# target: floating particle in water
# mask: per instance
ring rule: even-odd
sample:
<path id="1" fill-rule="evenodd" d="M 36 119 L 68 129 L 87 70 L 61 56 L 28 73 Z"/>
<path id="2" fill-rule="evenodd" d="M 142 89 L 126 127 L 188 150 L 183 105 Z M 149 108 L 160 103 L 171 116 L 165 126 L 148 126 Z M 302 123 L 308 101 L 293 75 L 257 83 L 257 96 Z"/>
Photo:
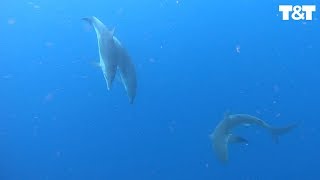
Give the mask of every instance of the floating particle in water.
<path id="1" fill-rule="evenodd" d="M 175 127 L 169 126 L 169 129 L 170 133 L 174 133 L 175 129 L 173 128 Z"/>
<path id="2" fill-rule="evenodd" d="M 54 44 L 53 42 L 47 41 L 46 43 L 45 41 L 45 45 L 47 48 L 51 48 Z"/>
<path id="3" fill-rule="evenodd" d="M 116 12 L 116 13 L 118 16 L 123 15 L 124 12 L 124 8 L 119 8 Z"/>
<path id="4" fill-rule="evenodd" d="M 150 58 L 149 61 L 151 63 L 155 63 L 157 61 L 153 58 Z"/>
<path id="5" fill-rule="evenodd" d="M 16 24 L 16 20 L 13 18 L 9 18 L 7 22 L 9 25 L 13 25 Z"/>
<path id="6" fill-rule="evenodd" d="M 278 85 L 274 85 L 273 88 L 274 93 L 278 93 L 280 90 L 279 86 Z"/>
<path id="7" fill-rule="evenodd" d="M 168 127 L 170 132 L 173 133 L 174 133 L 176 128 L 175 129 L 176 125 L 176 122 L 175 121 L 171 121 L 170 120 L 169 125 Z"/>
<path id="8" fill-rule="evenodd" d="M 36 9 L 40 9 L 40 6 L 38 5 L 33 5 L 33 8 Z"/>
<path id="9" fill-rule="evenodd" d="M 29 1 L 28 4 L 29 5 L 33 8 L 36 9 L 40 9 L 40 6 L 31 1 Z"/>
<path id="10" fill-rule="evenodd" d="M 312 45 L 309 45 L 305 48 L 310 49 L 314 48 L 313 47 Z"/>
<path id="11" fill-rule="evenodd" d="M 59 158 L 61 157 L 62 152 L 61 151 L 57 151 L 56 153 L 56 157 Z"/>
<path id="12" fill-rule="evenodd" d="M 34 137 L 38 136 L 39 132 L 38 134 L 39 130 L 39 126 L 38 125 L 34 125 L 33 130 L 33 135 Z"/>
<path id="13" fill-rule="evenodd" d="M 240 45 L 237 45 L 236 48 L 235 48 L 237 53 L 240 53 Z"/>
<path id="14" fill-rule="evenodd" d="M 6 74 L 8 75 L 3 75 L 2 78 L 5 79 L 10 79 L 14 76 L 10 74 Z"/>
<path id="15" fill-rule="evenodd" d="M 86 75 L 80 75 L 79 78 L 84 79 L 88 79 L 88 76 Z"/>
<path id="16" fill-rule="evenodd" d="M 205 165 L 206 168 L 209 168 L 209 164 L 207 162 Z"/>
<path id="17" fill-rule="evenodd" d="M 44 97 L 44 103 L 46 103 L 51 102 L 54 98 L 54 94 L 50 92 Z"/>

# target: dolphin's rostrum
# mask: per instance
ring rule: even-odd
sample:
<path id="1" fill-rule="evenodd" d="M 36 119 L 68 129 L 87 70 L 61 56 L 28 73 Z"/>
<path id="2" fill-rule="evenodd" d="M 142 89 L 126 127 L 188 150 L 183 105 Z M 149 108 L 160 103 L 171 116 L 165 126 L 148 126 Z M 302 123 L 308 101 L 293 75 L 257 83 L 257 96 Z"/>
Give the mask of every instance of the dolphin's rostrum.
<path id="1" fill-rule="evenodd" d="M 99 51 L 100 61 L 100 66 L 102 69 L 104 77 L 106 81 L 108 90 L 110 90 L 117 71 L 119 69 L 122 81 L 127 93 L 130 103 L 132 104 L 135 98 L 136 94 L 137 82 L 135 69 L 134 65 L 131 61 L 131 59 L 129 55 L 118 39 L 114 35 L 114 30 L 109 30 L 99 19 L 94 16 L 90 17 L 82 18 L 82 19 L 90 23 L 94 27 L 97 37 Z"/>
<path id="2" fill-rule="evenodd" d="M 225 116 L 223 120 L 218 124 L 212 134 L 210 134 L 210 138 L 211 138 L 213 144 L 213 148 L 218 158 L 221 162 L 227 162 L 228 158 L 228 144 L 231 143 L 249 143 L 246 139 L 236 135 L 232 134 L 232 130 L 236 127 L 242 125 L 256 125 L 266 129 L 270 132 L 275 142 L 278 142 L 278 136 L 286 133 L 290 131 L 295 128 L 298 124 L 287 125 L 289 126 L 279 128 L 273 127 L 262 120 L 256 117 L 250 115 L 244 114 L 235 114 L 233 115 L 229 114 L 225 114 Z"/>

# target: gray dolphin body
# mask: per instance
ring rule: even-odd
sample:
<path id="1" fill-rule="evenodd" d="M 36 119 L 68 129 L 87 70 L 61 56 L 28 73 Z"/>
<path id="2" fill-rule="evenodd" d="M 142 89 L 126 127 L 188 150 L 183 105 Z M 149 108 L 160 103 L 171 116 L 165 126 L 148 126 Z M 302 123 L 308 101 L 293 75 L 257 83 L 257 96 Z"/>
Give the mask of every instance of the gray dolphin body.
<path id="1" fill-rule="evenodd" d="M 129 102 L 132 104 L 136 95 L 137 81 L 136 73 L 134 64 L 131 61 L 131 59 L 127 52 L 125 48 L 122 47 L 120 42 L 115 38 L 115 41 L 118 48 L 118 66 L 120 73 L 121 78 L 129 99 Z"/>
<path id="2" fill-rule="evenodd" d="M 132 104 L 135 98 L 136 94 L 137 82 L 136 73 L 134 65 L 131 61 L 131 59 L 126 50 L 121 44 L 119 40 L 114 36 L 114 30 L 109 30 L 99 19 L 94 16 L 88 17 L 82 19 L 88 22 L 94 27 L 97 37 L 99 51 L 100 61 L 100 66 L 102 69 L 107 85 L 108 90 L 110 90 L 117 71 L 119 69 L 122 81 L 127 93 L 130 103 Z"/>
<path id="3" fill-rule="evenodd" d="M 262 120 L 256 117 L 250 115 L 244 114 L 238 114 L 232 115 L 226 114 L 224 118 L 217 126 L 213 132 L 210 136 L 211 139 L 213 144 L 213 148 L 218 158 L 221 162 L 227 162 L 228 158 L 228 144 L 231 143 L 249 143 L 246 139 L 239 136 L 235 135 L 232 134 L 232 129 L 233 129 L 238 126 L 243 125 L 256 125 L 266 129 L 272 134 L 273 139 L 277 142 L 278 142 L 278 136 L 286 133 L 290 131 L 295 128 L 298 124 L 293 124 L 285 127 L 277 128 L 273 127 Z"/>

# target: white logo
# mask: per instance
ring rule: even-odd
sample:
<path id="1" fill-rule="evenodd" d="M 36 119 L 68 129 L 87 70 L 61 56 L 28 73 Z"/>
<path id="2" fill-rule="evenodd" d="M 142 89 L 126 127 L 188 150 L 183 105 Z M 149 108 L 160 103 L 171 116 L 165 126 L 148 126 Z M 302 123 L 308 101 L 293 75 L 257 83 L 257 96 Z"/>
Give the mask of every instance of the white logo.
<path id="1" fill-rule="evenodd" d="M 314 5 L 301 5 L 303 6 L 295 5 L 296 6 L 288 5 L 279 5 L 279 11 L 282 12 L 282 20 L 289 20 L 290 18 L 290 12 L 291 14 L 291 18 L 294 20 L 312 20 L 313 12 L 317 11 L 316 10 L 316 6 Z"/>

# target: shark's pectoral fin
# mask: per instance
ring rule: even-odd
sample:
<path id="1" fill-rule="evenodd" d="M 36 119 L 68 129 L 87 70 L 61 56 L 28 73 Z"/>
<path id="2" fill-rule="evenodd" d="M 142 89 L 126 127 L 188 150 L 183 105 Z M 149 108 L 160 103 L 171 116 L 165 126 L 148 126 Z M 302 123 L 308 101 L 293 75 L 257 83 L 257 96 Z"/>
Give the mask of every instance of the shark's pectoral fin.
<path id="1" fill-rule="evenodd" d="M 228 139 L 228 143 L 241 143 L 248 144 L 248 140 L 245 139 L 245 138 L 235 135 L 230 134 Z"/>

